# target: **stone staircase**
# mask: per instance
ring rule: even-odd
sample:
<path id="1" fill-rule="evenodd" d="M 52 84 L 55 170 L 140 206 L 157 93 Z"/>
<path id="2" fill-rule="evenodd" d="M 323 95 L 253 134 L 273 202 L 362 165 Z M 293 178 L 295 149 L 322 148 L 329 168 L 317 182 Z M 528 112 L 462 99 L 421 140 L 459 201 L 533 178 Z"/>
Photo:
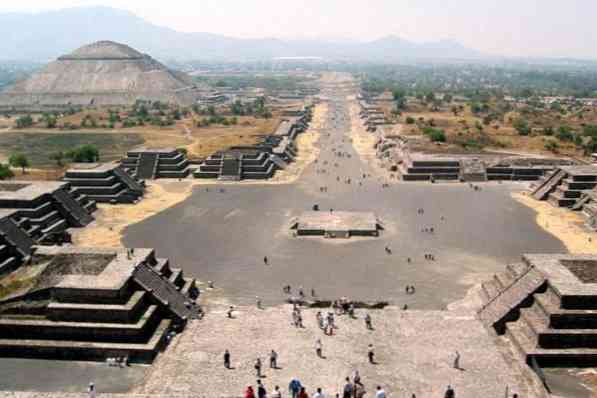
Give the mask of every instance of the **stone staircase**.
<path id="1" fill-rule="evenodd" d="M 221 180 L 233 181 L 237 181 L 241 179 L 241 164 L 242 160 L 238 158 L 234 157 L 224 157 L 221 168 L 220 175 L 218 179 Z"/>
<path id="2" fill-rule="evenodd" d="M 180 292 L 176 287 L 176 279 L 172 280 L 168 279 L 146 264 L 141 264 L 135 268 L 133 275 L 133 279 L 142 287 L 166 307 L 175 315 L 182 320 L 185 321 L 192 318 L 193 314 L 197 312 L 189 297 Z"/>
<path id="3" fill-rule="evenodd" d="M 157 166 L 158 158 L 158 154 L 152 153 L 142 152 L 139 156 L 137 168 L 137 177 L 141 179 L 152 179 L 155 177 L 155 173 Z"/>
<path id="4" fill-rule="evenodd" d="M 56 201 L 61 204 L 65 211 L 64 211 L 63 215 L 67 218 L 72 218 L 76 225 L 80 227 L 84 227 L 91 223 L 94 219 L 85 208 L 84 208 L 70 195 L 66 192 L 61 189 L 54 192 L 53 196 Z"/>
<path id="5" fill-rule="evenodd" d="M 495 274 L 493 279 L 482 283 L 482 292 L 485 304 L 478 312 L 479 318 L 488 326 L 494 327 L 497 331 L 502 331 L 506 322 L 516 317 L 516 309 L 527 302 L 533 293 L 541 289 L 545 283 L 545 277 L 539 272 L 527 264 L 523 263 L 517 263 L 515 264 L 509 264 L 504 272 Z"/>
<path id="6" fill-rule="evenodd" d="M 546 176 L 536 184 L 536 188 L 531 193 L 533 197 L 538 200 L 544 200 L 548 197 L 550 193 L 554 191 L 556 187 L 560 184 L 567 174 L 565 171 L 560 169 L 561 170 L 556 170 L 550 174 Z"/>

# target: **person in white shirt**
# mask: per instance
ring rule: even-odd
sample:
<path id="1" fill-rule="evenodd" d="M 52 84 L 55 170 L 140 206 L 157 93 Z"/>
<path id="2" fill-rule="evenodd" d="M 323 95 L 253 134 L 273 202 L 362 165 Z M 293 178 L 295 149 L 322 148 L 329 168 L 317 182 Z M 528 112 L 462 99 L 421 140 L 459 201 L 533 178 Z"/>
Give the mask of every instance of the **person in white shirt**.
<path id="1" fill-rule="evenodd" d="M 88 397 L 91 398 L 96 398 L 96 392 L 95 388 L 94 383 L 90 383 L 89 385 L 88 392 Z"/>
<path id="2" fill-rule="evenodd" d="M 274 388 L 274 390 L 271 394 L 271 398 L 282 398 L 281 392 L 279 388 L 280 387 L 276 385 Z"/>
<path id="3" fill-rule="evenodd" d="M 381 386 L 377 386 L 377 391 L 375 397 L 376 398 L 386 398 L 386 394 L 384 390 L 383 390 Z"/>
<path id="4" fill-rule="evenodd" d="M 317 389 L 316 393 L 311 397 L 314 398 L 324 398 L 326 397 L 322 394 L 322 390 L 321 388 L 317 388 Z"/>

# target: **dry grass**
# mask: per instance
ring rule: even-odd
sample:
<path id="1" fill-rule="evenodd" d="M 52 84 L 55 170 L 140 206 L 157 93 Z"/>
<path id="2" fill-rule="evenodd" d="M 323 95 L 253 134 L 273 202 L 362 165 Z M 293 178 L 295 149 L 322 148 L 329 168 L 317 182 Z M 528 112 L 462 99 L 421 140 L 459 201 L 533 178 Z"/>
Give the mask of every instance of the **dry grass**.
<path id="1" fill-rule="evenodd" d="M 270 134 L 274 132 L 281 120 L 275 117 L 270 119 L 258 119 L 251 117 L 240 117 L 237 125 L 233 126 L 224 126 L 194 127 L 188 126 L 191 131 L 192 143 L 187 145 L 188 154 L 192 158 L 204 158 L 217 151 L 226 149 L 232 146 L 255 145 L 258 141 L 260 136 Z"/>

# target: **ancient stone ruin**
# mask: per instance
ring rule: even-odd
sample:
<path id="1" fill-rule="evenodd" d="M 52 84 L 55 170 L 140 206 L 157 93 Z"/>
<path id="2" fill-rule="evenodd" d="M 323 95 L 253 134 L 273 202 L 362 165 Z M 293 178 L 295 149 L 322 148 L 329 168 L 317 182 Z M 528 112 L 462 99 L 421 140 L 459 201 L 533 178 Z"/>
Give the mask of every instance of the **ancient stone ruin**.
<path id="1" fill-rule="evenodd" d="M 322 236 L 326 238 L 348 238 L 356 236 L 379 236 L 379 232 L 384 229 L 381 222 L 372 212 L 322 211 L 308 211 L 295 218 L 291 222 L 291 229 L 294 230 L 297 236 Z"/>
<path id="2" fill-rule="evenodd" d="M 67 229 L 86 226 L 93 221 L 92 213 L 96 208 L 96 203 L 82 194 L 72 191 L 70 183 L 64 182 L 53 182 L 15 181 L 0 183 L 0 276 L 8 273 L 17 268 L 31 253 L 31 247 L 35 244 L 50 244 L 67 242 L 71 239 Z"/>
<path id="3" fill-rule="evenodd" d="M 479 311 L 479 316 L 485 324 L 495 329 L 498 334 L 506 336 L 520 352 L 524 360 L 533 366 L 578 367 L 596 366 L 597 360 L 597 255 L 543 254 L 541 255 L 524 255 L 521 263 L 508 265 L 506 271 L 496 274 L 493 279 L 482 284 L 483 306 Z"/>
<path id="4" fill-rule="evenodd" d="M 25 80 L 16 83 L 0 93 L 0 109 L 11 110 L 44 110 L 66 108 L 73 106 L 105 106 L 132 105 L 138 100 L 163 102 L 189 105 L 195 102 L 199 95 L 195 84 L 189 76 L 183 73 L 171 70 L 149 56 L 141 53 L 125 45 L 109 41 L 101 41 L 79 48 L 70 54 L 62 56 Z"/>
<path id="5" fill-rule="evenodd" d="M 185 154 L 174 148 L 139 148 L 127 152 L 127 157 L 122 160 L 122 167 L 136 179 L 141 180 L 150 180 L 160 178 L 186 178 L 193 172 L 194 168 L 189 162 Z"/>
<path id="6" fill-rule="evenodd" d="M 115 163 L 106 163 L 102 164 L 92 163 L 74 164 L 65 174 L 63 180 L 71 184 L 73 193 L 86 195 L 90 199 L 99 203 L 135 203 L 143 197 L 145 189 L 145 185 L 143 180 L 139 181 L 128 173 L 123 167 Z"/>
<path id="7" fill-rule="evenodd" d="M 297 149 L 295 143 L 296 137 L 306 129 L 311 119 L 311 108 L 306 108 L 300 117 L 283 120 L 272 135 L 264 136 L 257 145 L 250 147 L 232 147 L 227 150 L 214 153 L 202 163 L 194 174 L 195 178 L 216 178 L 220 180 L 237 181 L 243 179 L 264 179 L 271 178 L 277 170 L 283 170 L 293 161 L 297 154 Z"/>
<path id="8" fill-rule="evenodd" d="M 168 341 L 170 331 L 179 331 L 198 312 L 194 302 L 199 293 L 194 279 L 185 278 L 181 269 L 171 268 L 168 260 L 157 258 L 151 249 L 93 249 L 53 247 L 34 247 L 30 258 L 18 269 L 2 280 L 0 287 L 0 357 L 32 358 L 103 361 L 109 358 L 125 358 L 131 362 L 151 362 Z"/>

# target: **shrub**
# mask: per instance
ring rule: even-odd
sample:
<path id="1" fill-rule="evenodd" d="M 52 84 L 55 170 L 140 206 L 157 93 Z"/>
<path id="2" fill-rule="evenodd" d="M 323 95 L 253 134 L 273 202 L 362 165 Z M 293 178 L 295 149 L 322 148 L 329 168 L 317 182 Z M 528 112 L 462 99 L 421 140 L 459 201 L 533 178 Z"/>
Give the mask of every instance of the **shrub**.
<path id="1" fill-rule="evenodd" d="M 406 119 L 406 123 L 408 124 L 412 124 L 411 125 L 415 123 L 415 119 L 409 116 Z"/>

